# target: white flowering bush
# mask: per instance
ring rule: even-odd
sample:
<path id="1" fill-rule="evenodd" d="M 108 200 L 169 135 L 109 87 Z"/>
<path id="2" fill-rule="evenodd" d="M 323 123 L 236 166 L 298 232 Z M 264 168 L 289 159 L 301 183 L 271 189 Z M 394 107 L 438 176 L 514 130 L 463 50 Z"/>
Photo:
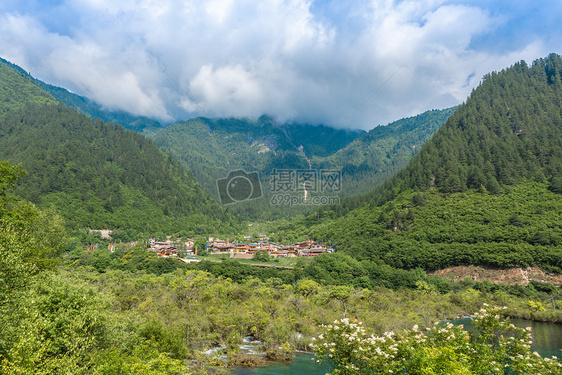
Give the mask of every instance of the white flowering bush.
<path id="1" fill-rule="evenodd" d="M 472 334 L 464 330 L 463 326 L 455 326 L 450 323 L 434 325 L 422 331 L 418 326 L 402 332 L 387 332 L 380 337 L 367 334 L 359 321 L 352 319 L 335 320 L 332 325 L 322 326 L 322 333 L 310 345 L 316 352 L 316 361 L 320 363 L 328 361 L 335 367 L 333 374 L 351 375 L 358 374 L 456 374 L 460 375 L 481 374 L 562 374 L 562 364 L 555 358 L 543 358 L 537 353 L 531 353 L 530 346 L 532 342 L 530 329 L 517 328 L 506 319 L 500 319 L 501 308 L 496 307 L 488 309 L 482 308 L 473 320 L 476 332 Z"/>

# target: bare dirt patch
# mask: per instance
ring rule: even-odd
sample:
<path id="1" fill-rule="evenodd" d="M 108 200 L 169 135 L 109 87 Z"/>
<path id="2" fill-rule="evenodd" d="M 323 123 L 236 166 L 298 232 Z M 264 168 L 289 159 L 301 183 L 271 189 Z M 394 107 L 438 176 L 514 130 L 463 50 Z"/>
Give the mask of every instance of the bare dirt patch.
<path id="1" fill-rule="evenodd" d="M 562 284 L 562 275 L 558 274 L 549 274 L 536 267 L 501 269 L 478 266 L 457 266 L 427 273 L 451 280 L 458 281 L 468 278 L 474 281 L 482 281 L 487 280 L 493 283 L 513 284 L 525 285 L 532 281 L 547 282 L 553 284 Z"/>

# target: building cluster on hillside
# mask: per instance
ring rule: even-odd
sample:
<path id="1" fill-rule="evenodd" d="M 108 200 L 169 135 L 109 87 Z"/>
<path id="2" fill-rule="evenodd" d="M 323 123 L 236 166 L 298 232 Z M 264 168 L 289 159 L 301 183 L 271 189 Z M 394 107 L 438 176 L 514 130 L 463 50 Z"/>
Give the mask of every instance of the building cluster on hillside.
<path id="1" fill-rule="evenodd" d="M 236 241 L 223 240 L 216 238 L 210 237 L 206 244 L 206 250 L 211 255 L 221 255 L 226 254 L 233 258 L 252 258 L 258 252 L 265 253 L 274 258 L 279 257 L 287 257 L 314 256 L 333 252 L 333 249 L 323 244 L 310 240 L 294 243 L 289 245 L 279 244 L 270 241 L 266 235 L 260 235 L 257 240 L 252 242 L 253 237 L 249 236 L 244 237 L 245 241 L 240 242 Z M 165 241 L 157 241 L 152 237 L 148 243 L 148 251 L 154 251 L 160 257 L 176 257 L 192 255 L 197 255 L 193 239 L 180 239 L 172 240 L 169 238 Z"/>
<path id="2" fill-rule="evenodd" d="M 178 256 L 180 251 L 185 255 L 194 255 L 194 239 L 189 239 L 183 240 L 180 238 L 174 241 L 169 238 L 165 241 L 157 241 L 156 242 L 154 238 L 150 238 L 148 244 L 149 246 L 148 251 L 154 251 L 160 257 L 174 257 Z"/>
<path id="3" fill-rule="evenodd" d="M 224 240 L 217 239 L 210 237 L 207 243 L 207 249 L 210 254 L 228 254 L 233 258 L 252 258 L 258 252 L 266 253 L 272 257 L 287 257 L 310 256 L 314 256 L 335 251 L 323 244 L 308 240 L 288 245 L 284 245 L 270 242 L 268 236 L 261 235 L 257 241 L 251 242 L 230 242 L 228 239 Z"/>

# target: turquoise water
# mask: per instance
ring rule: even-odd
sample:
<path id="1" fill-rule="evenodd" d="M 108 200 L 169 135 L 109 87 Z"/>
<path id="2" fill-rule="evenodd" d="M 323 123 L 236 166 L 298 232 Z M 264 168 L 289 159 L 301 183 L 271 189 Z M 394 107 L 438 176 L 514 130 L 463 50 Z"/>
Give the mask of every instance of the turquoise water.
<path id="1" fill-rule="evenodd" d="M 301 353 L 297 353 L 293 361 L 288 363 L 282 362 L 271 364 L 267 366 L 257 367 L 244 367 L 240 366 L 236 367 L 232 373 L 234 375 L 324 375 L 328 372 L 332 372 L 332 368 L 325 364 L 318 364 L 312 360 L 313 356 L 312 354 Z"/>
<path id="2" fill-rule="evenodd" d="M 232 375 L 324 375 L 332 370 L 327 364 L 319 365 L 312 360 L 312 354 L 298 353 L 293 361 L 288 363 L 281 362 L 261 367 L 237 367 L 233 370 Z M 534 322 L 518 319 L 514 319 L 510 321 L 517 327 L 532 327 L 533 341 L 532 350 L 537 352 L 544 356 L 551 357 L 553 356 L 562 357 L 562 325 L 547 323 Z M 472 326 L 470 318 L 453 321 L 452 323 L 457 325 L 463 324 L 468 331 Z"/>

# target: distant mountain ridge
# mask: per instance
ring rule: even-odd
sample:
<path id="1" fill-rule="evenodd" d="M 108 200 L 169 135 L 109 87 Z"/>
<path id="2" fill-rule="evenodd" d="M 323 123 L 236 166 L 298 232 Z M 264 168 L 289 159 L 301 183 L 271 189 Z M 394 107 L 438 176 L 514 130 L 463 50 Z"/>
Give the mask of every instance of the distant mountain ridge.
<path id="1" fill-rule="evenodd" d="M 242 119 L 213 119 L 199 118 L 186 121 L 147 134 L 160 147 L 185 163 L 211 195 L 218 196 L 216 181 L 227 176 L 230 171 L 240 169 L 255 171 L 260 174 L 265 193 L 263 201 L 243 202 L 232 207 L 240 214 L 264 218 L 263 213 L 269 221 L 280 216 L 289 217 L 296 212 L 302 212 L 314 207 L 296 207 L 286 210 L 276 207 L 269 207 L 270 178 L 274 170 L 322 170 L 327 169 L 341 171 L 343 188 L 338 195 L 342 197 L 369 192 L 399 171 L 453 112 L 454 108 L 443 110 L 434 110 L 384 126 L 379 126 L 368 132 L 359 130 L 335 129 L 330 127 L 280 123 L 265 115 L 255 121 Z"/>
<path id="2" fill-rule="evenodd" d="M 215 119 L 197 118 L 174 124 L 149 135 L 157 145 L 185 162 L 202 183 L 210 189 L 214 189 L 216 179 L 226 175 L 229 170 L 240 168 L 264 172 L 276 168 L 311 168 L 307 160 L 317 155 L 327 155 L 345 146 L 365 132 L 357 130 L 341 130 L 335 140 L 326 146 L 321 143 L 335 133 L 335 129 L 323 126 L 280 124 L 265 115 L 255 121 L 231 118 L 227 119 Z"/>
<path id="3" fill-rule="evenodd" d="M 333 169 L 341 169 L 345 186 L 345 196 L 349 196 L 368 193 L 393 176 L 409 164 L 410 159 L 420 151 L 422 147 L 454 112 L 456 107 L 440 110 L 430 110 L 418 115 L 396 121 L 387 125 L 376 127 L 328 157 L 314 157 L 312 163 L 320 168 Z"/>

